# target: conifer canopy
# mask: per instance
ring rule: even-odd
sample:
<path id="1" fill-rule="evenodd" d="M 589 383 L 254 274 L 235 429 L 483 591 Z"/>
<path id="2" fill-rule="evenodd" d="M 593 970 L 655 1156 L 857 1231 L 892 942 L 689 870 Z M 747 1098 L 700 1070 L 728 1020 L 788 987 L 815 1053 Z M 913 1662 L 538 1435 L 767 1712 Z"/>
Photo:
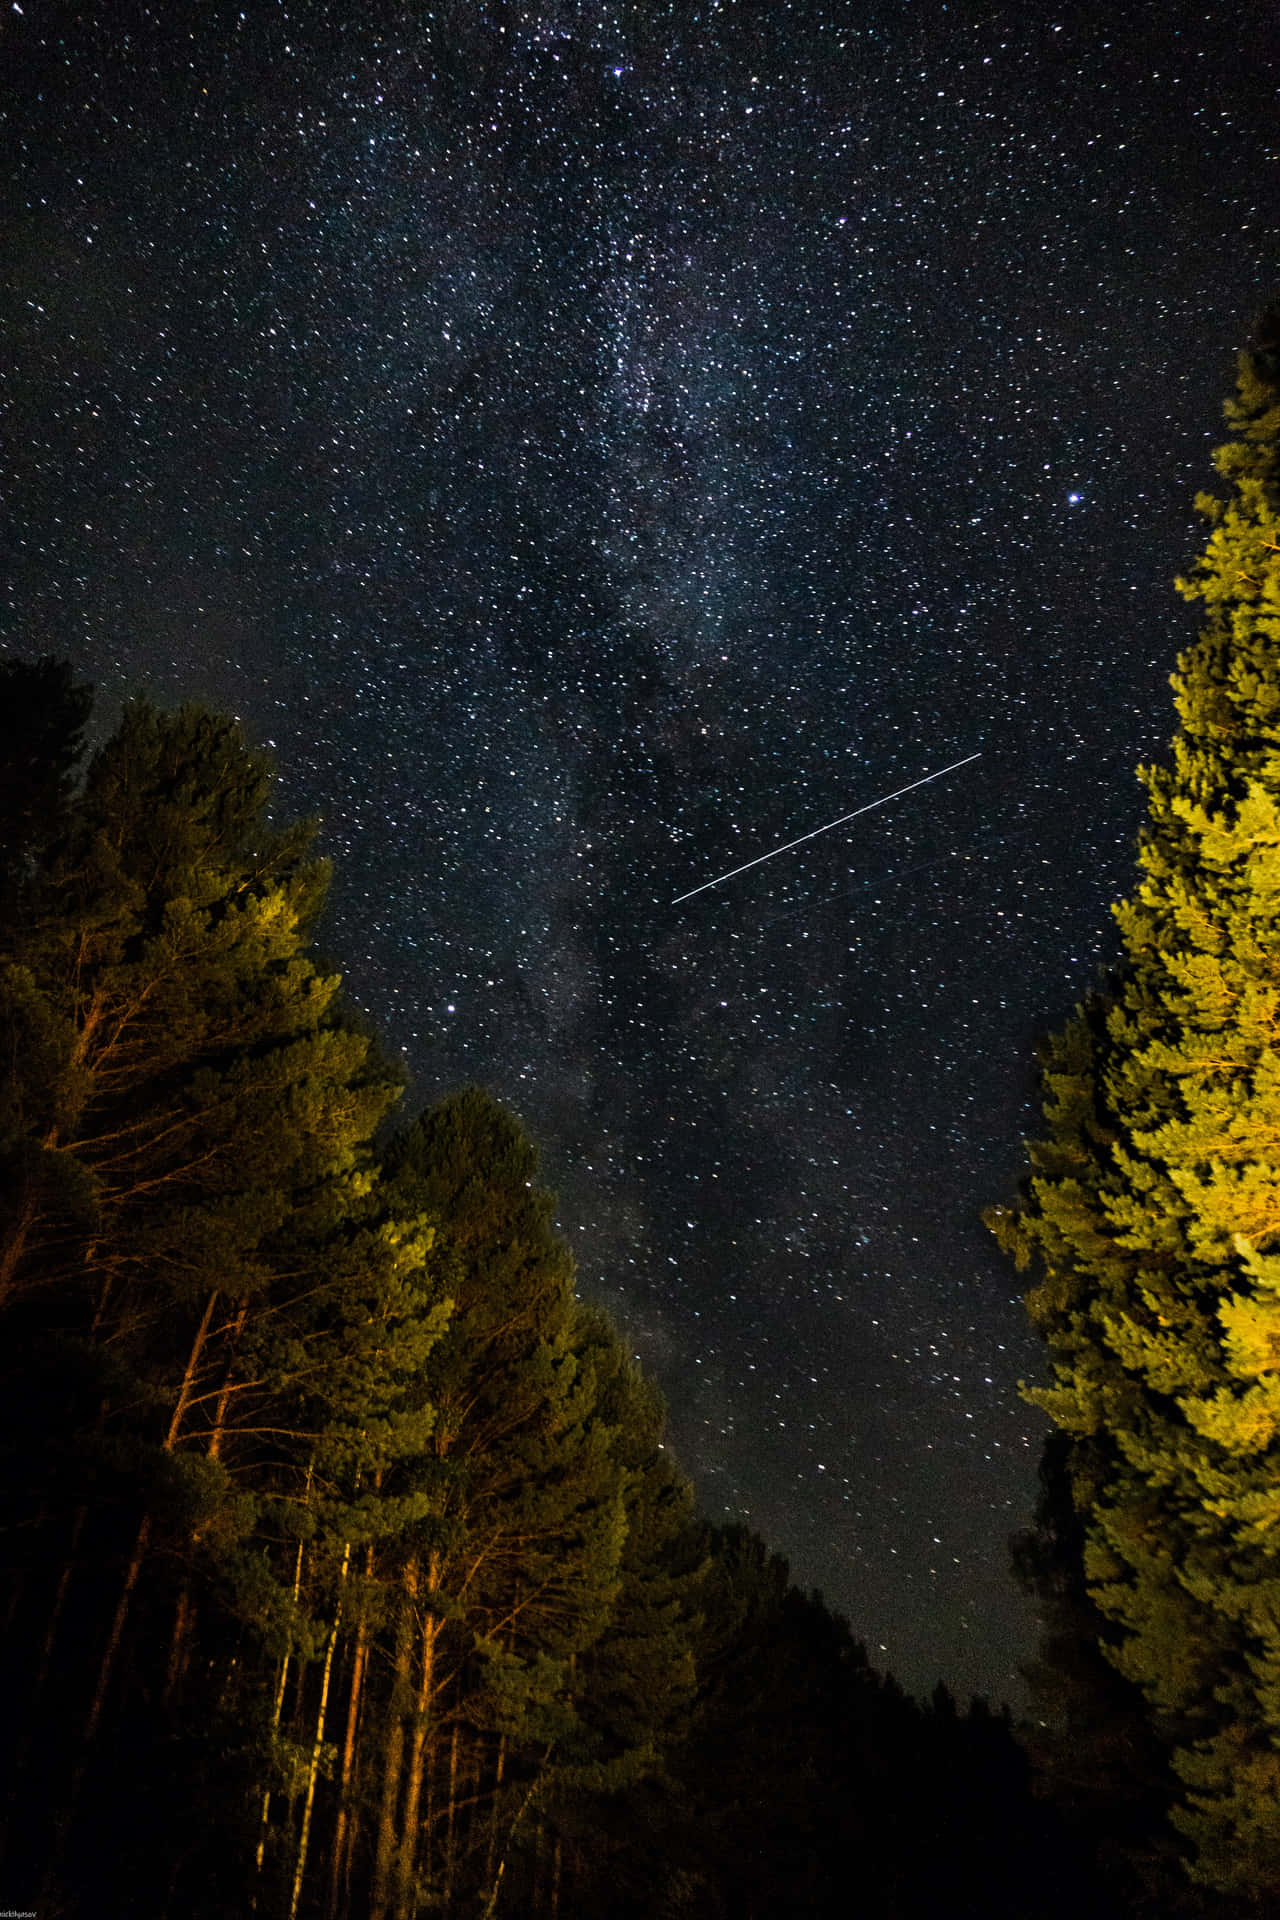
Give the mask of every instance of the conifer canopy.
<path id="1" fill-rule="evenodd" d="M 1070 1476 L 1085 1535 L 1085 1577 L 1104 1622 L 1108 1657 L 1139 1688 L 1184 1789 L 1172 1818 L 1188 1844 L 1191 1876 L 1225 1893 L 1274 1899 L 1280 1892 L 1280 368 L 1280 318 L 1270 314 L 1240 363 L 1237 393 L 1226 409 L 1231 438 L 1214 459 L 1229 492 L 1197 500 L 1211 530 L 1204 555 L 1179 591 L 1204 605 L 1205 625 L 1172 677 L 1179 725 L 1169 763 L 1141 770 L 1149 802 L 1134 893 L 1114 909 L 1124 951 L 1116 969 L 1042 1054 L 1045 1136 L 1030 1147 L 1031 1175 L 1023 1201 L 990 1217 L 999 1238 L 1035 1275 L 1028 1306 L 1050 1349 L 1051 1384 L 1029 1395 L 1071 1439 Z"/>

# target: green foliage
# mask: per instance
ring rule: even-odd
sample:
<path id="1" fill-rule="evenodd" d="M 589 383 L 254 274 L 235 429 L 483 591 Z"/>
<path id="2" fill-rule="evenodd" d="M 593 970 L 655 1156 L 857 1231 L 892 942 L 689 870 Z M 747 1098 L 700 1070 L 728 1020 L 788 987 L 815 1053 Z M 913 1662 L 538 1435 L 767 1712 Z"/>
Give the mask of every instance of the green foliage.
<path id="1" fill-rule="evenodd" d="M 1108 1657 L 1137 1690 L 1185 1791 L 1173 1813 L 1195 1879 L 1229 1894 L 1271 1901 L 1280 1896 L 1280 1832 L 1272 1818 L 1275 1746 L 1280 1740 L 1280 1575 L 1271 1530 L 1277 1515 L 1280 1344 L 1280 1146 L 1280 612 L 1280 392 L 1274 355 L 1267 346 L 1242 358 L 1237 397 L 1226 410 L 1234 438 L 1215 457 L 1230 496 L 1202 503 L 1212 526 L 1205 554 L 1181 591 L 1204 604 L 1207 622 L 1172 680 L 1180 724 L 1169 765 L 1142 770 L 1149 801 L 1134 895 L 1115 909 L 1124 955 L 1105 991 L 1094 995 L 1043 1055 L 1046 1137 L 1030 1147 L 1032 1172 L 1025 1200 L 992 1220 L 1003 1243 L 1035 1273 L 1028 1306 L 1050 1349 L 1051 1385 L 1030 1395 L 1071 1438 L 1070 1474 L 1083 1528 L 1083 1565 Z"/>
<path id="2" fill-rule="evenodd" d="M 0 669 L 22 723 L 0 776 L 6 908 L 0 926 L 0 1416 L 6 1623 L 0 1690 L 9 1712 L 6 1888 L 40 1910 L 301 1920 L 412 1920 L 423 1912 L 578 1920 L 789 1913 L 867 1914 L 1058 1915 L 1061 1905 L 1026 1899 L 1025 1846 L 1053 1840 L 1028 1800 L 1007 1722 L 940 1696 L 925 1712 L 870 1670 L 863 1649 L 752 1535 L 704 1529 L 664 1442 L 664 1410 L 602 1314 L 581 1303 L 531 1144 L 514 1118 L 478 1088 L 445 1097 L 377 1152 L 400 1087 L 307 944 L 326 883 L 305 827 L 271 826 L 267 764 L 217 715 L 133 708 L 73 785 L 85 704 L 64 669 Z M 1254 1249 L 1255 1292 L 1238 1283 L 1223 1305 L 1233 1350 L 1261 1397 L 1233 1446 L 1262 1448 L 1272 1321 L 1254 1310 L 1270 1256 Z M 1205 1399 L 1202 1428 L 1227 1417 Z"/>
<path id="3" fill-rule="evenodd" d="M 581 1709 L 579 1665 L 604 1635 L 618 1601 L 628 1524 L 625 1469 L 618 1450 L 619 1428 L 604 1397 L 603 1377 L 618 1368 L 608 1335 L 576 1303 L 572 1260 L 552 1227 L 552 1199 L 536 1185 L 537 1155 L 516 1122 L 482 1090 L 472 1088 L 445 1098 L 394 1141 L 387 1157 L 388 1189 L 399 1209 L 435 1218 L 450 1266 L 453 1316 L 424 1373 L 436 1417 L 429 1449 L 415 1471 L 426 1512 L 406 1545 L 405 1592 L 415 1611 L 408 1642 L 399 1656 L 405 1679 L 406 1804 L 438 1810 L 409 1848 L 420 1881 L 476 1893 L 498 1875 L 518 1887 L 521 1856 L 544 1830 L 546 1810 L 567 1770 L 597 1765 L 600 1753 Z M 460 1778 L 465 1782 L 466 1816 L 457 1811 Z"/>
<path id="4" fill-rule="evenodd" d="M 330 1604 L 334 1534 L 367 1472 L 421 1441 L 430 1418 L 418 1380 L 444 1316 L 425 1223 L 391 1218 L 377 1193 L 371 1139 L 400 1091 L 307 953 L 306 936 L 323 897 L 324 869 L 308 858 L 309 831 L 267 825 L 268 769 L 229 722 L 193 709 L 171 715 L 130 709 L 70 801 L 60 772 L 57 831 L 32 838 L 0 942 L 0 1025 L 15 1062 L 4 1108 L 0 1220 L 0 1301 L 5 1333 L 3 1445 L 16 1576 L 11 1591 L 11 1697 L 26 1703 L 14 1760 L 31 1760 L 21 1799 L 33 1813 L 25 1846 L 45 1851 L 46 1897 L 70 1898 L 77 1841 L 118 1804 L 118 1774 L 107 1759 L 118 1743 L 204 1765 L 188 1725 L 252 1710 L 278 1646 L 312 1657 L 321 1638 L 308 1612 Z M 145 1906 L 155 1874 L 192 1872 L 159 1849 L 128 1897 Z M 250 1790 L 251 1763 L 249 1769 L 209 1821 L 212 1832 Z M 23 1650 L 40 1647 L 33 1678 Z"/>
<path id="5" fill-rule="evenodd" d="M 1039 1656 L 1027 1672 L 1038 1707 L 1038 1721 L 1022 1730 L 1039 1794 L 1054 1806 L 1081 1857 L 1093 1861 L 1100 1882 L 1093 1910 L 1160 1920 L 1205 1918 L 1210 1909 L 1185 1877 L 1177 1837 L 1168 1829 L 1167 1810 L 1177 1784 L 1138 1688 L 1119 1674 L 1104 1650 L 1114 1637 L 1088 1594 L 1084 1568 L 1084 1524 L 1072 1498 L 1070 1434 L 1059 1429 L 1048 1436 L 1041 1468 L 1041 1495 L 1034 1528 L 1014 1540 L 1014 1568 L 1021 1583 L 1035 1599 L 1043 1630 Z"/>

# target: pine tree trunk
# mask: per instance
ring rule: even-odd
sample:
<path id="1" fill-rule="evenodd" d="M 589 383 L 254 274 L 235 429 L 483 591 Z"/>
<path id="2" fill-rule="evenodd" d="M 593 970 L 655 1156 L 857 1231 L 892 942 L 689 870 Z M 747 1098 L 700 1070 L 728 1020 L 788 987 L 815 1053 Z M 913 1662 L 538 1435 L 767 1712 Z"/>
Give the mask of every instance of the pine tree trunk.
<path id="1" fill-rule="evenodd" d="M 354 1813 L 349 1804 L 361 1698 L 368 1646 L 368 1626 L 362 1618 L 355 1640 L 348 1700 L 327 1910 L 327 1920 L 336 1920 L 348 1901 L 350 1852 L 354 1842 Z"/>
<path id="2" fill-rule="evenodd" d="M 479 1743 L 471 1730 L 463 1730 L 460 1736 L 462 1758 L 460 1763 L 461 1791 L 456 1818 L 451 1857 L 448 1863 L 449 1881 L 446 1887 L 446 1908 L 452 1899 L 458 1878 L 459 1861 L 466 1853 L 474 1851 L 477 1822 L 477 1805 L 480 1789 L 480 1752 Z"/>
<path id="3" fill-rule="evenodd" d="M 307 1859 L 316 1783 L 323 1744 L 327 1705 L 333 1659 L 341 1622 L 343 1592 L 349 1567 L 350 1542 L 345 1544 L 339 1584 L 339 1597 L 332 1628 L 329 1635 L 322 1675 L 321 1691 L 306 1790 L 302 1823 L 289 1912 L 289 1920 L 296 1920 Z"/>
<path id="4" fill-rule="evenodd" d="M 90 1752 L 97 1729 L 135 1585 L 146 1555 L 151 1526 L 151 1515 L 146 1512 L 141 1520 L 133 1551 L 100 1665 L 97 1684 L 80 1740 L 80 1744 L 63 1809 L 58 1817 L 47 1871 L 40 1890 L 39 1905 L 53 1907 L 57 1904 L 54 1890 L 67 1850 Z"/>
<path id="5" fill-rule="evenodd" d="M 29 1237 L 39 1212 L 29 1185 L 24 1199 L 21 1213 L 8 1234 L 3 1248 L 0 1252 L 0 1313 L 4 1309 L 10 1294 L 15 1289 L 17 1273 L 26 1251 Z"/>
<path id="6" fill-rule="evenodd" d="M 465 1848 L 465 1857 L 474 1861 L 478 1855 L 484 1832 L 484 1797 L 488 1779 L 487 1769 L 490 1763 L 490 1751 L 472 1728 L 468 1740 L 470 1755 L 470 1784 L 469 1801 L 460 1852 Z"/>
<path id="7" fill-rule="evenodd" d="M 150 1536 L 152 1517 L 148 1511 L 142 1517 L 100 1665 L 97 1682 L 81 1738 L 80 1754 L 72 1784 L 72 1803 L 77 1798 L 87 1758 L 87 1752 L 96 1734 L 116 1656 L 122 1636 L 133 1592 L 145 1558 Z"/>
<path id="8" fill-rule="evenodd" d="M 394 1868 L 398 1857 L 397 1836 L 397 1818 L 404 1758 L 404 1725 L 402 1717 L 396 1712 L 389 1731 L 384 1762 L 383 1787 L 380 1805 L 369 1920 L 387 1920 L 392 1892 Z"/>
<path id="9" fill-rule="evenodd" d="M 255 1857 L 255 1874 L 260 1878 L 264 1864 L 272 1789 L 268 1787 L 264 1789 L 259 1826 L 259 1839 Z M 290 1654 L 287 1649 L 281 1659 L 280 1672 L 274 1700 L 272 1723 L 273 1738 L 278 1734 L 290 1667 Z M 305 1545 L 300 1539 L 297 1550 L 292 1595 L 295 1608 L 299 1599 Z M 312 1463 L 309 1463 L 304 1491 L 304 1506 L 308 1505 L 312 1478 Z M 258 1904 L 258 1894 L 256 1887 L 251 1904 L 252 1910 L 256 1912 Z"/>
<path id="10" fill-rule="evenodd" d="M 422 1762 L 423 1776 L 422 1798 L 417 1815 L 418 1847 L 418 1872 L 424 1875 L 433 1887 L 438 1873 L 436 1840 L 437 1822 L 437 1788 L 438 1754 L 434 1728 L 432 1728 L 430 1740 L 426 1743 Z"/>
<path id="11" fill-rule="evenodd" d="M 498 1850 L 498 1801 L 502 1792 L 502 1781 L 507 1765 L 507 1737 L 505 1733 L 498 1740 L 498 1759 L 493 1771 L 493 1792 L 489 1804 L 489 1841 L 485 1852 L 484 1875 L 486 1881 L 493 1879 L 493 1866 Z"/>
<path id="12" fill-rule="evenodd" d="M 240 1302 L 236 1317 L 229 1331 L 229 1349 L 215 1411 L 214 1422 L 208 1445 L 208 1455 L 212 1460 L 220 1457 L 226 1422 L 226 1414 L 234 1373 L 235 1352 L 247 1318 L 248 1300 L 244 1299 Z"/>
<path id="13" fill-rule="evenodd" d="M 194 1337 L 178 1399 L 175 1405 L 164 1444 L 165 1451 L 173 1451 L 179 1438 L 207 1338 L 211 1318 L 218 1295 L 216 1290 L 210 1293 L 200 1324 Z"/>
<path id="14" fill-rule="evenodd" d="M 380 1804 L 369 1920 L 386 1920 L 392 1898 L 394 1871 L 398 1855 L 397 1822 L 404 1757 L 404 1710 L 411 1683 L 411 1633 L 408 1607 L 402 1605 L 397 1621 L 389 1729 L 383 1768 L 383 1787 Z"/>
<path id="15" fill-rule="evenodd" d="M 35 1674 L 28 1696 L 28 1711 L 26 1729 L 11 1761 L 12 1778 L 16 1780 L 20 1775 L 31 1740 L 40 1702 L 50 1669 L 59 1626 L 74 1567 L 75 1554 L 89 1509 L 81 1507 L 76 1512 L 60 1576 L 48 1616 Z"/>
<path id="16" fill-rule="evenodd" d="M 548 1846 L 548 1836 L 545 1824 L 540 1818 L 535 1824 L 533 1838 L 533 1879 L 529 1892 L 530 1914 L 546 1915 L 546 1904 L 545 1893 L 550 1878 L 546 1870 Z"/>
<path id="17" fill-rule="evenodd" d="M 264 1790 L 259 1825 L 259 1837 L 255 1860 L 256 1872 L 260 1875 L 264 1864 L 265 1852 L 269 1823 L 269 1812 L 272 1795 L 269 1787 Z M 281 1659 L 279 1676 L 275 1696 L 272 1723 L 273 1736 L 278 1733 L 291 1658 L 287 1650 Z M 255 1911 L 257 1906 L 256 1892 L 252 1904 Z M 302 1548 L 299 1544 L 299 1569 L 301 1562 Z"/>
<path id="18" fill-rule="evenodd" d="M 493 1873 L 484 1912 L 485 1920 L 491 1920 L 496 1908 L 506 1867 L 508 1852 L 523 1821 L 537 1793 L 539 1784 L 539 1773 L 535 1772 L 533 1779 L 506 1833 L 502 1854 Z M 543 1757 L 543 1765 L 549 1756 L 550 1747 Z"/>
<path id="19" fill-rule="evenodd" d="M 74 1807 L 82 1780 L 88 1752 L 96 1733 L 133 1593 L 145 1558 L 150 1536 L 152 1517 L 148 1511 L 142 1518 L 101 1663 L 94 1694 L 81 1738 L 80 1755 L 72 1783 L 70 1803 Z M 215 1290 L 210 1295 L 190 1350 L 180 1391 L 163 1445 L 165 1451 L 172 1452 L 176 1445 L 191 1397 L 217 1294 Z"/>
<path id="20" fill-rule="evenodd" d="M 422 1648 L 419 1684 L 414 1705 L 414 1721 L 407 1775 L 398 1877 L 397 1920 L 412 1920 L 412 1893 L 419 1849 L 419 1815 L 432 1714 L 432 1701 L 435 1673 L 435 1652 L 440 1622 L 434 1618 L 427 1620 L 422 1632 Z"/>
<path id="21" fill-rule="evenodd" d="M 186 1667 L 195 1607 L 191 1597 L 189 1581 L 185 1581 L 177 1602 L 163 1697 L 166 1704 L 172 1701 Z M 233 1374 L 234 1350 L 247 1318 L 248 1300 L 242 1300 L 229 1334 L 230 1347 L 215 1408 L 214 1421 L 207 1448 L 208 1458 L 213 1459 L 220 1457 Z M 191 1545 L 195 1547 L 201 1536 L 201 1529 L 192 1532 Z M 217 1294 L 210 1299 L 206 1322 Z"/>
<path id="22" fill-rule="evenodd" d="M 457 1804 L 459 1730 L 456 1720 L 451 1734 L 449 1769 L 449 1787 L 446 1817 L 446 1831 L 444 1873 L 444 1905 L 447 1912 L 451 1901 L 455 1867 L 455 1827 Z"/>
<path id="23" fill-rule="evenodd" d="M 166 1706 L 172 1703 L 187 1664 L 191 1625 L 194 1619 L 195 1608 L 190 1596 L 189 1583 L 184 1583 L 177 1600 L 163 1695 Z"/>

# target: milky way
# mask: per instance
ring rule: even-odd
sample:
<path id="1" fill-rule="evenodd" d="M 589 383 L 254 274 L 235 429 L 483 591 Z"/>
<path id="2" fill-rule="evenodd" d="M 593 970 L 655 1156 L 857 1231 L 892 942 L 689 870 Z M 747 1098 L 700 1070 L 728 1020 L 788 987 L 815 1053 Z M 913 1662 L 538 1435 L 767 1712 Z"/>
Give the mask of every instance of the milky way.
<path id="1" fill-rule="evenodd" d="M 1170 583 L 1196 550 L 1192 512 L 1237 346 L 1276 275 L 1275 26 L 1263 7 L 823 7 L 635 6 L 36 5 L 4 15 L 7 497 L 4 647 L 66 654 L 104 697 L 210 698 L 275 746 L 287 809 L 318 812 L 339 871 L 323 935 L 358 1000 L 414 1073 L 413 1099 L 476 1078 L 512 1102 L 538 1137 L 585 1293 L 609 1306 L 670 1398 L 673 1441 L 709 1513 L 759 1527 L 905 1681 L 1012 1693 L 1033 1625 L 1007 1574 L 1006 1536 L 1029 1519 L 1042 1428 L 1016 1391 L 1041 1365 L 1016 1288 L 976 1221 L 1016 1176 L 1036 1033 L 1062 1020 L 1112 948 L 1106 907 L 1127 886 L 1141 802 L 1132 769 L 1173 731 L 1166 677 L 1191 630 Z M 814 822 L 979 750 L 975 765 L 677 908 L 672 881 L 729 870 Z"/>

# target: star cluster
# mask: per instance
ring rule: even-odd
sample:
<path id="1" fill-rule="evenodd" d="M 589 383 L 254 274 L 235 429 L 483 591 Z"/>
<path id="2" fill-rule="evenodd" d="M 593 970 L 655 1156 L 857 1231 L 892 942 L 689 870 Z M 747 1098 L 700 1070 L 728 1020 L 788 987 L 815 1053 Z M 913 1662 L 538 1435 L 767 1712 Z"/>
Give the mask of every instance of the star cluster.
<path id="1" fill-rule="evenodd" d="M 1106 906 L 1127 884 L 1141 803 L 1131 769 L 1172 731 L 1166 676 L 1190 629 L 1169 585 L 1198 540 L 1190 514 L 1237 343 L 1275 276 L 1276 76 L 1263 9 L 944 7 L 613 5 L 116 4 L 13 7 L 4 19 L 7 536 L 2 644 L 66 654 L 106 697 L 210 698 L 275 746 L 288 808 L 318 811 L 339 872 L 324 934 L 358 999 L 415 1075 L 415 1097 L 474 1078 L 511 1100 L 540 1140 L 585 1292 L 609 1305 L 671 1400 L 673 1440 L 710 1514 L 756 1525 L 907 1683 L 1014 1693 L 1033 1625 L 1006 1572 L 1005 1537 L 1029 1518 L 1041 1428 L 1015 1390 L 1040 1364 L 1015 1288 L 976 1220 L 1009 1186 L 1028 1125 L 1033 1034 L 1061 1020 L 1110 950 Z M 690 901 L 675 896 L 877 796 L 980 749 L 969 767 Z"/>

